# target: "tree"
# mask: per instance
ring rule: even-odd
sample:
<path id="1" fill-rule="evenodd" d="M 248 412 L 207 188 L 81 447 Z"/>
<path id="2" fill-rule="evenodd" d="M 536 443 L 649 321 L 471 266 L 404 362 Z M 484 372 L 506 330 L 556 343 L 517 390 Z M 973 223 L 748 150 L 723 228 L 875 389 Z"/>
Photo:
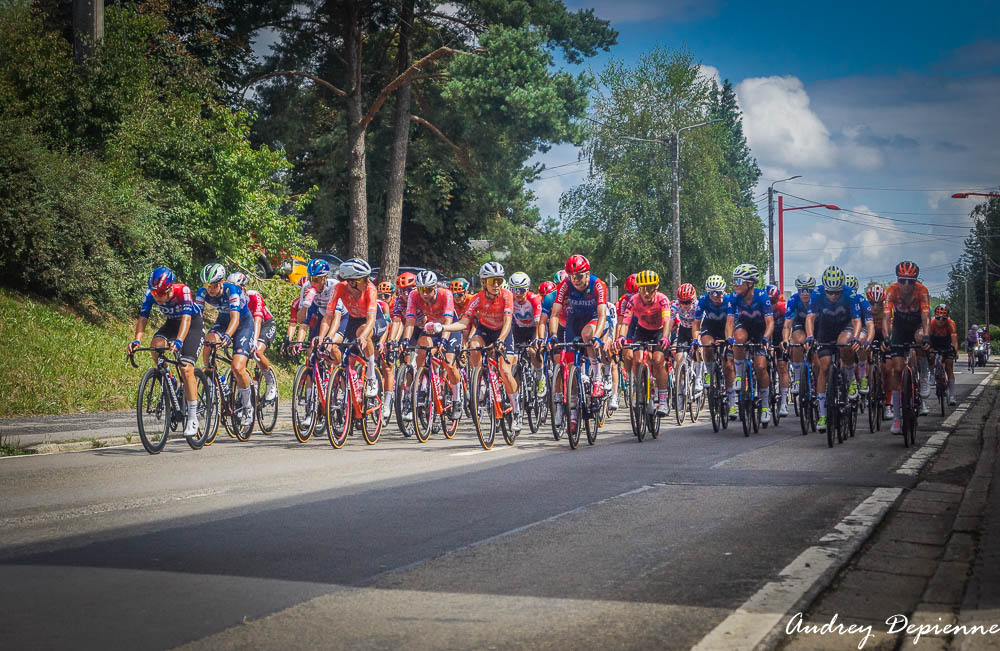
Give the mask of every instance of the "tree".
<path id="1" fill-rule="evenodd" d="M 713 126 L 718 141 L 724 152 L 720 167 L 722 175 L 735 181 L 738 187 L 741 207 L 753 209 L 753 193 L 761 172 L 756 160 L 751 153 L 742 129 L 742 115 L 734 88 L 730 80 L 726 79 L 721 90 L 713 83 L 710 99 L 712 107 L 710 118 L 723 120 Z"/>
<path id="2" fill-rule="evenodd" d="M 968 279 L 969 299 L 969 316 L 971 323 L 986 323 L 986 291 L 983 280 L 989 274 L 990 280 L 1000 278 L 1000 265 L 995 261 L 1000 261 L 1000 199 L 990 198 L 972 208 L 970 215 L 975 221 L 970 234 L 966 239 L 966 248 L 950 271 L 947 293 L 947 303 L 951 308 L 953 319 L 960 306 L 964 311 L 965 299 L 965 275 Z M 1000 296 L 996 283 L 988 283 L 990 290 L 989 301 L 990 309 L 989 320 L 992 325 L 997 323 L 996 315 Z"/>
<path id="3" fill-rule="evenodd" d="M 596 235 L 595 264 L 622 277 L 643 267 L 666 272 L 672 255 L 671 195 L 673 147 L 666 137 L 681 127 L 705 121 L 713 108 L 711 91 L 690 51 L 656 48 L 642 55 L 634 68 L 629 68 L 620 60 L 612 60 L 600 75 L 601 93 L 595 100 L 590 134 L 583 152 L 592 159 L 594 175 L 589 181 L 563 194 L 559 210 L 572 229 Z M 738 180 L 724 175 L 726 153 L 710 128 L 686 132 L 681 144 L 681 245 L 682 277 L 699 281 L 712 273 L 726 273 L 739 262 L 761 262 L 764 258 L 762 226 L 753 211 L 741 205 Z"/>

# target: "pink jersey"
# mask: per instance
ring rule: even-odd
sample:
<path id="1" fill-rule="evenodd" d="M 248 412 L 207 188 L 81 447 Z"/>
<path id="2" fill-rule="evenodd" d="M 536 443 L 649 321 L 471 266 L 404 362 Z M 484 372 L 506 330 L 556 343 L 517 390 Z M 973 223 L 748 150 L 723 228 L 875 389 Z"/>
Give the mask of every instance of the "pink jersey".
<path id="1" fill-rule="evenodd" d="M 669 319 L 671 314 L 670 301 L 663 293 L 657 291 L 648 305 L 639 294 L 631 301 L 630 310 L 631 315 L 638 320 L 638 325 L 647 330 L 662 330 L 664 323 L 664 318 Z"/>
<path id="2" fill-rule="evenodd" d="M 533 327 L 540 321 L 541 315 L 541 298 L 536 294 L 530 291 L 526 293 L 525 300 L 519 304 L 515 298 L 513 305 L 513 320 L 514 324 L 520 327 Z"/>
<path id="3" fill-rule="evenodd" d="M 273 316 L 268 309 L 261 294 L 255 290 L 247 290 L 248 300 L 248 306 L 252 315 L 255 319 L 259 317 L 264 321 L 273 319 Z"/>
<path id="4" fill-rule="evenodd" d="M 505 317 L 513 315 L 513 295 L 508 289 L 501 289 L 497 296 L 491 301 L 487 297 L 484 290 L 476 294 L 470 302 L 462 318 L 468 318 L 473 323 L 477 323 L 486 329 L 498 331 L 502 328 Z"/>
<path id="5" fill-rule="evenodd" d="M 447 317 L 455 318 L 455 310 L 451 290 L 438 288 L 434 300 L 430 303 L 425 302 L 419 291 L 414 290 L 410 293 L 407 303 L 405 316 L 407 320 L 414 319 L 417 325 L 422 325 L 427 322 L 440 323 Z"/>
<path id="6" fill-rule="evenodd" d="M 331 302 L 341 301 L 348 312 L 349 316 L 355 318 L 365 318 L 378 312 L 378 303 L 376 286 L 369 281 L 358 296 L 354 296 L 348 291 L 348 282 L 341 282 L 337 284 L 333 291 Z"/>

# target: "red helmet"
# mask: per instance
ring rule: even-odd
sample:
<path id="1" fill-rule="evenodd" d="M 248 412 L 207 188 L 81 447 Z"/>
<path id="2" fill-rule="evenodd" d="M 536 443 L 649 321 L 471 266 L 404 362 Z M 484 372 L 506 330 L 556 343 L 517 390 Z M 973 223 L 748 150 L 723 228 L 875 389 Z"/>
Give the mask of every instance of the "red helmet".
<path id="1" fill-rule="evenodd" d="M 897 278 L 910 278 L 915 279 L 918 277 L 919 269 L 917 265 L 910 261 L 903 261 L 896 265 L 896 274 Z"/>
<path id="2" fill-rule="evenodd" d="M 883 302 L 885 298 L 885 293 L 884 289 L 881 285 L 875 284 L 867 287 L 866 294 L 869 302 L 875 304 Z"/>
<path id="3" fill-rule="evenodd" d="M 573 254 L 567 260 L 565 266 L 565 271 L 570 274 L 581 273 L 586 272 L 590 270 L 590 264 L 588 260 L 585 256 L 578 254 Z"/>
<path id="4" fill-rule="evenodd" d="M 626 278 L 624 286 L 625 290 L 627 294 L 634 294 L 638 292 L 638 286 L 636 281 L 637 277 L 637 274 L 633 273 Z"/>
<path id="5" fill-rule="evenodd" d="M 539 286 L 539 294 L 544 296 L 552 292 L 556 287 L 555 283 L 551 281 L 543 281 Z"/>
<path id="6" fill-rule="evenodd" d="M 678 300 L 682 302 L 688 302 L 693 300 L 696 296 L 696 289 L 691 283 L 684 283 L 678 288 L 677 295 Z"/>
<path id="7" fill-rule="evenodd" d="M 404 272 L 397 277 L 396 283 L 397 289 L 404 289 L 413 288 L 416 283 L 416 275 L 410 272 Z"/>

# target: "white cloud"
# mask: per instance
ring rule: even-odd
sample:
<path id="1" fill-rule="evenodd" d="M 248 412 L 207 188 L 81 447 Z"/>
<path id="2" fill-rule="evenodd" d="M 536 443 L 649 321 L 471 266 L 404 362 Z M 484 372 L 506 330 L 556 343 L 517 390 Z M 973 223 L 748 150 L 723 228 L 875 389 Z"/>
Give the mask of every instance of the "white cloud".
<path id="1" fill-rule="evenodd" d="M 708 81 L 714 81 L 721 90 L 723 84 L 721 76 L 718 69 L 716 67 L 704 64 L 699 64 L 699 71 L 698 76 Z"/>
<path id="2" fill-rule="evenodd" d="M 744 111 L 743 126 L 746 137 L 756 157 L 769 165 L 783 165 L 793 167 L 830 167 L 836 162 L 836 151 L 827 128 L 810 107 L 810 100 L 801 81 L 793 76 L 746 79 L 738 85 L 737 92 Z"/>

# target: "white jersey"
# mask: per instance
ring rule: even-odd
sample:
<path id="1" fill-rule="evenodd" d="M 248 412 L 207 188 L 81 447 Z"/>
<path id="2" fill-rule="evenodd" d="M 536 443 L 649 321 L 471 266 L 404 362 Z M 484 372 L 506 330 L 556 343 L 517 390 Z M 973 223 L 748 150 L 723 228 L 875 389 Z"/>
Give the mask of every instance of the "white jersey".
<path id="1" fill-rule="evenodd" d="M 332 278 L 327 278 L 323 287 L 319 292 L 311 283 L 308 283 L 301 288 L 300 293 L 300 309 L 309 307 L 315 304 L 316 308 L 320 315 L 325 315 L 330 301 L 338 281 Z M 338 307 L 342 307 L 342 302 L 338 301 Z"/>

